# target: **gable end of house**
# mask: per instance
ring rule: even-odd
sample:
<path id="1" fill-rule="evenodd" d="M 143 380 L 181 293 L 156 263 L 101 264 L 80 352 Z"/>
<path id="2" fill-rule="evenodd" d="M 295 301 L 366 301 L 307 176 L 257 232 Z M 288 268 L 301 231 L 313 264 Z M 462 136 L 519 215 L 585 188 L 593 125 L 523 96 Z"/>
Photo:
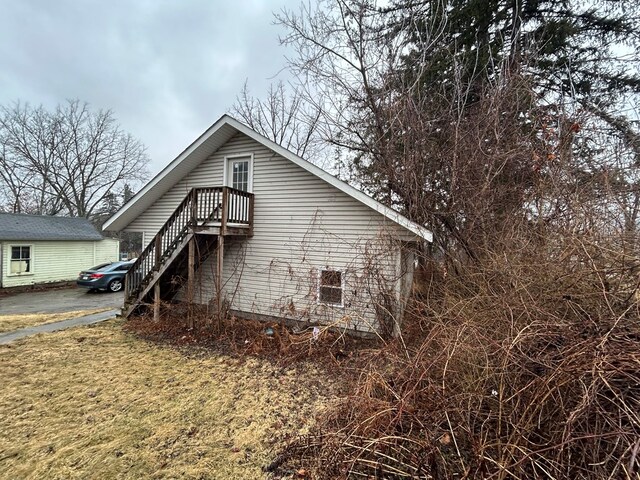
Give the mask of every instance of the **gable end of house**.
<path id="1" fill-rule="evenodd" d="M 228 115 L 224 115 L 179 155 L 157 175 L 136 195 L 105 223 L 103 230 L 122 230 L 183 178 L 214 153 L 238 133 L 243 134 L 322 180 L 428 242 L 432 242 L 432 233 L 426 228 L 411 221 L 394 210 L 384 205 L 325 171 L 256 132 Z"/>

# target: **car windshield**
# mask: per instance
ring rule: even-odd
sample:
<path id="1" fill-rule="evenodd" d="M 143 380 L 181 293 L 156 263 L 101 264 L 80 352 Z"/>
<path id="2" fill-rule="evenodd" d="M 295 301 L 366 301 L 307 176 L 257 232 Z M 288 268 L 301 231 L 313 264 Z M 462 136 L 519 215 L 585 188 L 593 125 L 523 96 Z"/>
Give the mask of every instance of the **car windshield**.
<path id="1" fill-rule="evenodd" d="M 105 263 L 93 267 L 89 270 L 96 271 L 104 271 L 110 269 L 108 268 L 114 264 L 112 263 Z"/>

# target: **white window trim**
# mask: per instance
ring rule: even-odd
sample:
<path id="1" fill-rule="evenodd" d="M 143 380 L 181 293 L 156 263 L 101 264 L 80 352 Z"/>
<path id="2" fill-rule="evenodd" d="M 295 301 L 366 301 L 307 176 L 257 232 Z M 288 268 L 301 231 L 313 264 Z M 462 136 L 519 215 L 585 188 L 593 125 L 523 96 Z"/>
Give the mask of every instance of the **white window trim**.
<path id="1" fill-rule="evenodd" d="M 224 157 L 223 176 L 223 186 L 231 187 L 228 176 L 229 170 L 228 164 L 229 166 L 230 161 L 246 158 L 249 160 L 248 183 L 248 192 L 253 194 L 253 175 L 254 153 L 246 153 L 244 154 L 237 154 L 226 156 Z"/>
<path id="2" fill-rule="evenodd" d="M 7 244 L 7 277 L 16 277 L 31 276 L 35 274 L 34 261 L 34 244 L 29 244 L 20 243 L 16 244 Z M 11 273 L 12 253 L 12 247 L 30 247 L 30 271 L 25 273 Z"/>
<path id="3" fill-rule="evenodd" d="M 323 267 L 317 267 L 317 282 L 316 302 L 318 305 L 322 305 L 339 308 L 344 308 L 345 304 L 345 283 L 346 271 L 337 268 Z M 320 299 L 320 289 L 321 285 L 322 271 L 332 271 L 339 272 L 341 276 L 341 304 L 334 303 L 322 302 Z"/>

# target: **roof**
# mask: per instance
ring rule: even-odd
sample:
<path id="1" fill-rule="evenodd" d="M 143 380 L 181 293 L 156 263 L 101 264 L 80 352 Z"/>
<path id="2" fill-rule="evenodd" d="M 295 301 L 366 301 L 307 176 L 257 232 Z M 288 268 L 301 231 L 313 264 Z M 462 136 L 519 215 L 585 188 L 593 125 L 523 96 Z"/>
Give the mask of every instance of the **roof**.
<path id="1" fill-rule="evenodd" d="M 86 218 L 45 216 L 21 214 L 0 213 L 0 241 L 8 240 L 27 241 L 42 241 L 55 240 L 96 241 L 103 240 L 102 236 Z"/>
<path id="2" fill-rule="evenodd" d="M 249 137 L 330 184 L 350 196 L 380 213 L 384 216 L 431 243 L 433 233 L 426 228 L 408 219 L 394 210 L 384 205 L 325 171 L 258 133 L 230 116 L 225 114 L 151 180 L 144 187 L 104 224 L 103 230 L 113 230 L 118 231 L 123 229 L 157 200 L 182 178 L 190 172 L 239 132 Z"/>

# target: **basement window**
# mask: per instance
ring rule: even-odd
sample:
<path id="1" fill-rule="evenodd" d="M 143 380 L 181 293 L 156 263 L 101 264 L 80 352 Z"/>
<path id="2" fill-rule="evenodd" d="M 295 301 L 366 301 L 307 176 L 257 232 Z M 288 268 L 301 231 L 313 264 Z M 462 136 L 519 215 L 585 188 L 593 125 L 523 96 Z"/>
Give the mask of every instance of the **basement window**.
<path id="1" fill-rule="evenodd" d="M 320 271 L 318 290 L 318 301 L 323 304 L 339 306 L 343 306 L 343 276 L 341 271 L 325 269 Z"/>
<path id="2" fill-rule="evenodd" d="M 10 264 L 10 275 L 19 275 L 32 273 L 31 254 L 31 246 L 17 245 L 13 245 L 9 248 L 11 249 Z"/>

